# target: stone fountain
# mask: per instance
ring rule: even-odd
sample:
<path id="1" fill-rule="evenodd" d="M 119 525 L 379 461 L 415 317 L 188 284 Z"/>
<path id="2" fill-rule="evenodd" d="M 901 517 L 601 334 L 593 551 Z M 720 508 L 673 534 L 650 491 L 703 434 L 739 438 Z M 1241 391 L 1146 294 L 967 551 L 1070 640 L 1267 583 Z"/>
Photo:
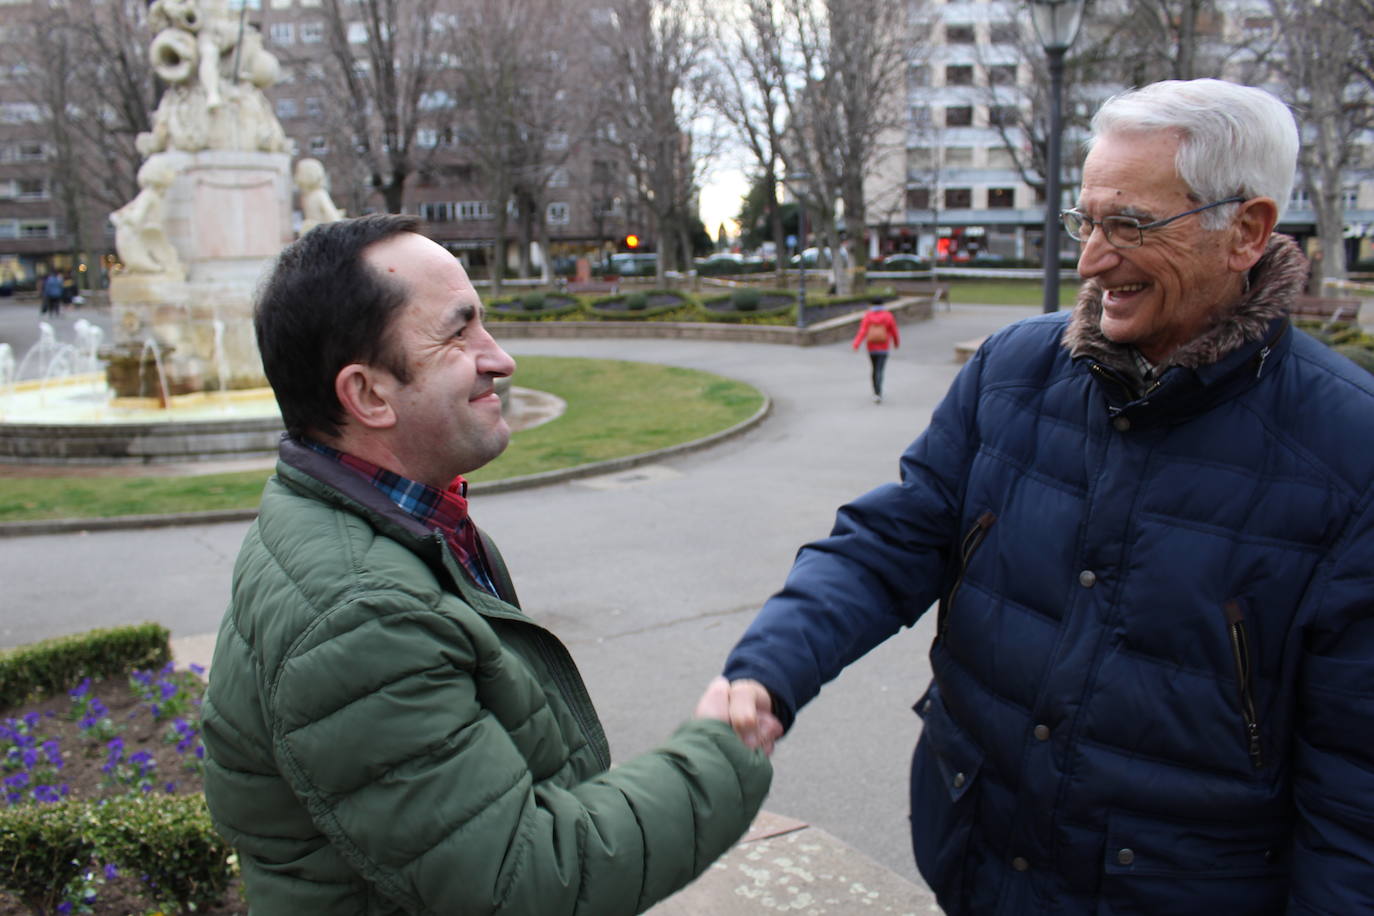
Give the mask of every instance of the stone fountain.
<path id="1" fill-rule="evenodd" d="M 121 267 L 110 283 L 111 341 L 100 353 L 106 367 L 103 380 L 94 383 L 99 395 L 81 394 L 75 419 L 61 404 L 57 372 L 47 371 L 39 382 L 38 418 L 22 406 L 23 391 L 0 397 L 0 461 L 141 462 L 274 454 L 281 423 L 265 381 L 252 330 L 253 291 L 282 247 L 292 240 L 290 144 L 262 90 L 278 79 L 278 61 L 263 48 L 260 34 L 227 11 L 225 0 L 153 0 L 147 16 L 158 31 L 149 51 L 159 76 L 168 83 L 150 131 L 139 136 L 136 145 L 145 159 L 138 173 L 139 194 L 111 215 Z M 313 160 L 303 160 L 297 168 L 310 223 L 341 216 L 317 180 L 324 173 Z M 241 405 L 257 399 L 259 403 L 244 420 Z M 109 402 L 92 414 L 90 401 Z"/>

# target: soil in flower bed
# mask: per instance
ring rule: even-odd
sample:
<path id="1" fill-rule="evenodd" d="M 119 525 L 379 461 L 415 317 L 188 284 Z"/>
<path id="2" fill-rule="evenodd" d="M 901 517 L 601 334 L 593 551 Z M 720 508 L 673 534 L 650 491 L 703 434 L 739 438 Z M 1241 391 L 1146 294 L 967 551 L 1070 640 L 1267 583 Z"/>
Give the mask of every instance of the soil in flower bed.
<path id="1" fill-rule="evenodd" d="M 186 794 L 202 792 L 203 782 L 199 770 L 187 764 L 197 759 L 199 703 L 204 683 L 189 672 L 178 672 L 171 680 L 184 686 L 183 699 L 188 696 L 194 707 L 179 715 L 156 720 L 148 700 L 141 696 L 128 677 L 90 683 L 87 695 L 101 701 L 115 737 L 123 741 L 121 758 L 126 776 L 138 772 L 139 753 L 146 753 L 154 763 L 140 783 L 148 783 L 152 792 Z M 26 719 L 40 749 L 47 741 L 56 741 L 63 764 L 50 781 L 55 792 L 65 785 L 68 798 L 93 799 L 129 792 L 128 784 L 111 785 L 112 777 L 105 770 L 111 761 L 110 730 L 97 736 L 96 729 L 85 729 L 73 715 L 74 701 L 67 693 L 0 712 L 0 725 L 11 730 Z M 137 916 L 157 912 L 143 894 L 137 875 L 107 874 L 103 863 L 92 863 L 94 901 L 68 912 L 115 916 Z M 236 878 L 220 905 L 197 912 L 206 916 L 243 916 L 248 910 Z M 0 804 L 8 805 L 13 794 L 23 794 L 22 804 L 43 804 L 32 799 L 32 784 L 21 790 L 10 781 L 16 771 L 7 767 L 2 774 L 7 779 L 0 789 Z M 24 916 L 32 912 L 14 897 L 0 891 L 0 916 Z M 165 674 L 152 673 L 149 677 L 150 689 L 156 691 Z M 7 734 L 0 736 L 0 752 L 13 745 Z M 172 722 L 179 717 L 184 724 L 179 732 Z M 165 740 L 170 728 L 174 740 Z M 87 714 L 95 705 L 88 700 Z"/>
<path id="2" fill-rule="evenodd" d="M 662 292 L 647 294 L 645 309 L 655 309 L 680 305 L 687 301 L 684 297 L 675 293 Z M 606 311 L 630 311 L 627 304 L 628 296 L 623 295 L 617 298 L 597 301 L 594 305 L 596 309 Z"/>
<path id="3" fill-rule="evenodd" d="M 763 294 L 760 299 L 757 308 L 751 311 L 758 312 L 766 312 L 790 306 L 794 303 L 795 297 L 790 295 L 776 294 Z M 719 312 L 738 312 L 730 298 L 725 298 L 706 304 L 707 310 Z"/>

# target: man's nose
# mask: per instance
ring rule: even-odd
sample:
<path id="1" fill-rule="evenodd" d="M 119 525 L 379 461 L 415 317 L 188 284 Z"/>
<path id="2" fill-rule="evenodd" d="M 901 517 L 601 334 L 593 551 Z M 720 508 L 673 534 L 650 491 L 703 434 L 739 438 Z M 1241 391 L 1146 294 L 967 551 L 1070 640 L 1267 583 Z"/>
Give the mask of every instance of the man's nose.
<path id="1" fill-rule="evenodd" d="M 507 377 L 514 374 L 516 367 L 516 362 L 495 340 L 488 335 L 488 345 L 481 350 L 477 364 L 478 370 L 484 374 L 494 377 Z"/>
<path id="2" fill-rule="evenodd" d="M 1102 273 L 1114 266 L 1119 260 L 1119 251 L 1107 241 L 1105 233 L 1100 226 L 1094 226 L 1091 234 L 1086 241 L 1080 241 L 1080 253 L 1077 265 L 1078 272 L 1082 278 L 1089 279 Z"/>

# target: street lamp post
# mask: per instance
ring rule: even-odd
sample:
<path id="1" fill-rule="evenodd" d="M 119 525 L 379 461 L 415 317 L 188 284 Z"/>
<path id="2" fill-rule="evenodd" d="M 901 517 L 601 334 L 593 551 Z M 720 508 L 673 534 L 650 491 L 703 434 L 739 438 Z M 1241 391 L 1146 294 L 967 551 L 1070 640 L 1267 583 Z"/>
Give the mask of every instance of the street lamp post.
<path id="1" fill-rule="evenodd" d="M 798 189 L 811 177 L 807 173 L 793 173 L 784 178 L 784 183 L 790 186 L 791 192 L 796 201 L 798 210 L 798 239 L 797 248 L 799 280 L 796 325 L 798 329 L 804 328 L 805 324 L 804 312 L 806 305 L 805 264 L 805 229 L 806 209 L 803 196 Z"/>
<path id="2" fill-rule="evenodd" d="M 1076 38 L 1082 19 L 1084 0 L 1031 0 L 1032 22 L 1038 38 L 1047 54 L 1051 81 L 1047 144 L 1046 181 L 1046 206 L 1043 237 L 1043 311 L 1050 314 L 1059 310 L 1059 211 L 1061 192 L 1062 103 L 1064 57 Z"/>

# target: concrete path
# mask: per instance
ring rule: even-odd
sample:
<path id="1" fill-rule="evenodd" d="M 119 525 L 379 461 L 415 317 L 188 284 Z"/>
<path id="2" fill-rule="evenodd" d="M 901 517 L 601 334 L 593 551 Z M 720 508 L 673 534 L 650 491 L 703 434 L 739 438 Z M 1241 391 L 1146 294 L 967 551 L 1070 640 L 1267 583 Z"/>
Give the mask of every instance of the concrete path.
<path id="1" fill-rule="evenodd" d="M 511 341 L 512 355 L 549 354 L 629 359 L 704 369 L 751 382 L 774 398 L 774 413 L 755 431 L 710 450 L 598 478 L 474 498 L 473 515 L 503 547 L 526 609 L 561 635 L 580 664 L 618 759 L 651 748 L 687 713 L 761 603 L 782 583 L 798 545 L 828 532 L 837 505 L 895 476 L 898 455 L 923 427 L 957 371 L 953 347 L 1037 311 L 1015 307 L 958 306 L 902 330 L 903 345 L 888 362 L 885 403 L 870 402 L 867 359 L 843 344 L 803 349 L 768 345 L 647 340 Z M 854 665 L 804 710 L 773 758 L 777 776 L 765 808 L 794 829 L 761 823 L 762 836 L 731 854 L 679 900 L 662 905 L 662 916 L 690 913 L 752 914 L 787 908 L 806 913 L 927 912 L 932 906 L 913 865 L 908 828 L 907 769 L 920 725 L 910 708 L 928 684 L 929 616 Z M 170 627 L 181 658 L 206 661 L 226 598 L 230 571 L 246 522 L 124 532 L 93 532 L 0 540 L 0 646 L 117 623 L 156 620 Z M 0 306 L 0 341 L 8 327 Z"/>

